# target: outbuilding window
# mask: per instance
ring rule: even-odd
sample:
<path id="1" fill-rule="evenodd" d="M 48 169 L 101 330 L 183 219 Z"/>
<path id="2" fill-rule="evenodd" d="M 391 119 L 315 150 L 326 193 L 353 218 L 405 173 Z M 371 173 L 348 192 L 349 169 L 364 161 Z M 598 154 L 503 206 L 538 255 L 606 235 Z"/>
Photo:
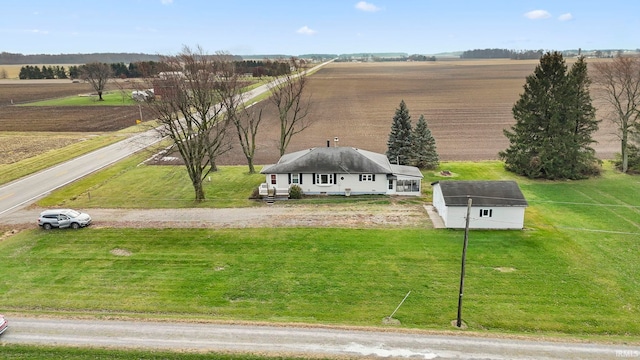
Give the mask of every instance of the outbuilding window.
<path id="1" fill-rule="evenodd" d="M 492 209 L 480 209 L 480 217 L 492 217 Z"/>

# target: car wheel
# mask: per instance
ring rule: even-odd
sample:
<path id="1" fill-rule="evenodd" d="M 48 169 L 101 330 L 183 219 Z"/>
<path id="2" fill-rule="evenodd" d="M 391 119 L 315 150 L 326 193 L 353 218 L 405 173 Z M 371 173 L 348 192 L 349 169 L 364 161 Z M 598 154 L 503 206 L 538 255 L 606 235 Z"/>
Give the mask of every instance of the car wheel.
<path id="1" fill-rule="evenodd" d="M 43 224 L 43 228 L 46 230 L 48 230 L 52 229 L 52 225 L 48 223 L 44 223 L 46 224 Z"/>
<path id="2" fill-rule="evenodd" d="M 80 225 L 77 223 L 72 223 L 71 226 L 72 229 L 76 229 L 80 228 Z"/>

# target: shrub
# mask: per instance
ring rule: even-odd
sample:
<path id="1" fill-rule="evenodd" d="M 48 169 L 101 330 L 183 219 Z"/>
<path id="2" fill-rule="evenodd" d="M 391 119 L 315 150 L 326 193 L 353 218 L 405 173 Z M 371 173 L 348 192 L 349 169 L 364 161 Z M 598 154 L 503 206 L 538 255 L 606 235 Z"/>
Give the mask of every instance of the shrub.
<path id="1" fill-rule="evenodd" d="M 255 187 L 253 191 L 252 192 L 251 196 L 248 198 L 253 199 L 259 199 L 262 197 L 259 194 L 259 187 Z"/>
<path id="2" fill-rule="evenodd" d="M 303 192 L 300 186 L 296 185 L 292 185 L 289 189 L 289 198 L 292 199 L 301 199 L 303 196 Z"/>
<path id="3" fill-rule="evenodd" d="M 628 145 L 628 165 L 627 163 L 628 168 L 627 173 L 630 174 L 640 174 L 640 148 L 632 144 Z M 622 158 L 620 153 L 617 153 L 614 163 L 615 168 L 621 171 L 622 169 Z"/>

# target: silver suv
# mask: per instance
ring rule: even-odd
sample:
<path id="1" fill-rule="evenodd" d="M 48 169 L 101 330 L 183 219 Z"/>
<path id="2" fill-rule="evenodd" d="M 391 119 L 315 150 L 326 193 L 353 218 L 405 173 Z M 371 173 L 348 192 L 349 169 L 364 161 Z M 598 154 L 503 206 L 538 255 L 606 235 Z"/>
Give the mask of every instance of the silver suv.
<path id="1" fill-rule="evenodd" d="M 41 213 L 38 219 L 38 225 L 44 229 L 48 230 L 55 227 L 60 228 L 71 228 L 76 229 L 90 225 L 92 220 L 88 214 L 71 209 L 56 209 L 54 210 L 46 210 Z"/>

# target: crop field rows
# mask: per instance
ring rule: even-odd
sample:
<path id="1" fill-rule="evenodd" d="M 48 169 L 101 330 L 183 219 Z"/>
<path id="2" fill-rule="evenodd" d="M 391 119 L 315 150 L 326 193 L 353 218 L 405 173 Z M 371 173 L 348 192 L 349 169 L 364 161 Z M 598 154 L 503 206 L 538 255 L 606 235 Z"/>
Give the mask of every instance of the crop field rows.
<path id="1" fill-rule="evenodd" d="M 498 159 L 498 152 L 508 147 L 508 141 L 503 134 L 503 129 L 507 129 L 515 122 L 510 111 L 522 92 L 526 77 L 532 73 L 538 61 L 487 60 L 483 61 L 444 61 L 433 63 L 333 63 L 321 69 L 310 77 L 309 89 L 312 101 L 312 109 L 309 117 L 314 124 L 292 139 L 288 152 L 319 146 L 334 145 L 333 137 L 338 137 L 338 146 L 351 146 L 384 153 L 393 116 L 402 99 L 407 105 L 414 125 L 423 113 L 434 136 L 441 161 L 473 161 Z M 265 110 L 255 163 L 264 164 L 276 162 L 279 156 L 275 145 L 279 130 L 275 112 L 268 105 Z M 611 124 L 602 122 L 595 138 L 598 142 L 594 146 L 600 158 L 609 159 L 618 151 L 618 145 Z M 243 158 L 238 148 L 220 158 L 222 164 L 243 164 Z M 592 90 L 592 97 L 597 108 L 597 91 Z"/>
<path id="2" fill-rule="evenodd" d="M 483 60 L 465 61 L 454 61 L 390 63 L 334 63 L 326 66 L 311 76 L 308 88 L 312 104 L 308 118 L 313 124 L 292 139 L 287 151 L 291 152 L 307 148 L 328 145 L 351 146 L 384 153 L 393 115 L 401 100 L 406 102 L 414 124 L 423 113 L 434 136 L 441 161 L 473 161 L 498 159 L 497 153 L 509 145 L 502 132 L 515 123 L 510 110 L 520 96 L 526 79 L 536 67 L 538 61 Z M 129 127 L 140 117 L 137 106 L 72 106 L 58 107 L 10 106 L 11 100 L 17 103 L 90 93 L 91 89 L 88 84 L 65 81 L 12 81 L 0 81 L 0 132 L 25 131 L 52 132 L 107 132 Z M 268 164 L 278 161 L 277 140 L 280 134 L 275 108 L 264 100 L 255 109 L 264 108 L 263 119 L 257 141 L 255 164 Z M 599 142 L 594 145 L 599 157 L 605 159 L 613 158 L 619 147 L 611 123 L 604 121 L 594 138 Z M 220 165 L 245 164 L 245 159 L 238 145 L 217 160 Z M 591 88 L 595 107 L 600 107 L 598 90 Z M 598 116 L 602 118 L 603 112 L 599 111 Z"/>

